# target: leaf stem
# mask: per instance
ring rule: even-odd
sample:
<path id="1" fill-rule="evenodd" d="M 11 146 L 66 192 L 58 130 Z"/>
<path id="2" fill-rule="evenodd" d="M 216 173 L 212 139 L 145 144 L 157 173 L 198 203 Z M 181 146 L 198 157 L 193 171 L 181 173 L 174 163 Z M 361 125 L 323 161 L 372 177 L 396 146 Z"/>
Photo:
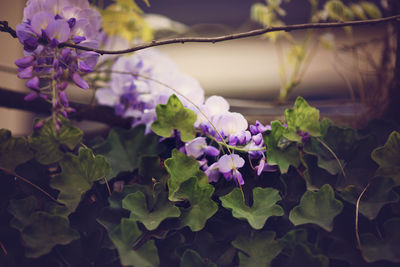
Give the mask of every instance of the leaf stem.
<path id="1" fill-rule="evenodd" d="M 0 247 L 6 256 L 7 254 L 8 256 L 8 253 L 3 243 L 0 241 Z"/>
<path id="2" fill-rule="evenodd" d="M 362 197 L 368 188 L 369 188 L 370 184 L 367 184 L 367 185 L 360 194 L 356 202 L 355 220 L 355 232 L 357 243 L 359 247 L 361 253 L 362 255 L 361 239 L 360 241 L 359 230 L 359 224 L 358 226 L 359 220 L 359 205 Z"/>
<path id="3" fill-rule="evenodd" d="M 334 157 L 338 163 L 338 164 L 345 179 L 346 179 L 346 174 L 342 165 L 339 159 L 333 150 L 324 142 L 320 139 L 321 138 L 316 137 L 316 140 L 322 144 Z"/>
<path id="4" fill-rule="evenodd" d="M 4 168 L 0 167 L 0 170 L 7 174 L 8 174 L 17 178 L 26 183 L 30 185 L 48 197 L 49 199 L 58 204 L 64 206 L 64 204 L 58 201 L 47 192 L 40 187 L 33 183 L 27 179 L 19 175 L 14 172 Z"/>

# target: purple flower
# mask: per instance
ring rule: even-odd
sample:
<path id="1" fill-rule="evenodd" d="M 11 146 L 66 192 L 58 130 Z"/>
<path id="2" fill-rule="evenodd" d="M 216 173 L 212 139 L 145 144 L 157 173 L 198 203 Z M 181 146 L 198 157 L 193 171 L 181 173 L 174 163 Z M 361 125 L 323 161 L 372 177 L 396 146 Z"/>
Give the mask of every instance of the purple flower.
<path id="1" fill-rule="evenodd" d="M 263 142 L 263 137 L 261 133 L 259 133 L 257 134 L 252 136 L 252 139 L 257 146 L 261 145 Z"/>
<path id="2" fill-rule="evenodd" d="M 220 173 L 219 174 L 218 167 L 218 163 L 216 162 L 211 165 L 205 170 L 205 174 L 208 176 L 209 180 L 209 182 L 218 182 Z"/>
<path id="3" fill-rule="evenodd" d="M 241 174 L 237 169 L 243 167 L 245 162 L 243 158 L 236 154 L 232 154 L 230 155 L 224 155 L 218 160 L 218 164 L 219 172 L 221 172 L 227 181 L 234 179 L 235 182 L 239 182 L 240 186 L 244 184 L 244 181 Z"/>
<path id="4" fill-rule="evenodd" d="M 257 171 L 257 175 L 260 176 L 262 172 L 276 172 L 278 170 L 278 166 L 276 165 L 270 165 L 265 162 L 265 157 L 262 157 L 259 163 L 255 168 Z"/>
<path id="5" fill-rule="evenodd" d="M 33 66 L 29 66 L 29 67 L 19 70 L 18 77 L 22 79 L 27 79 L 32 78 L 33 74 Z"/>
<path id="6" fill-rule="evenodd" d="M 16 60 L 15 62 L 15 66 L 16 65 L 20 68 L 24 68 L 28 67 L 32 65 L 35 59 L 35 57 L 31 55 L 27 56 L 26 56 Z"/>
<path id="7" fill-rule="evenodd" d="M 92 72 L 94 68 L 98 61 L 99 56 L 101 56 L 98 53 L 90 51 L 88 51 L 86 52 L 80 53 L 78 56 L 78 66 L 79 70 L 85 73 Z"/>
<path id="8" fill-rule="evenodd" d="M 78 86 L 83 89 L 88 89 L 89 87 L 89 86 L 85 80 L 80 76 L 78 72 L 74 72 L 72 75 L 72 79 L 75 83 Z"/>
<path id="9" fill-rule="evenodd" d="M 36 76 L 27 81 L 26 86 L 31 89 L 37 91 L 39 91 L 40 90 L 39 85 L 39 78 Z"/>
<path id="10" fill-rule="evenodd" d="M 204 137 L 198 137 L 190 141 L 185 144 L 185 150 L 187 155 L 189 156 L 193 156 L 194 158 L 198 158 L 204 155 L 205 154 L 211 156 L 218 156 L 220 151 L 216 148 L 212 146 L 208 146 L 206 143 L 206 138 Z"/>

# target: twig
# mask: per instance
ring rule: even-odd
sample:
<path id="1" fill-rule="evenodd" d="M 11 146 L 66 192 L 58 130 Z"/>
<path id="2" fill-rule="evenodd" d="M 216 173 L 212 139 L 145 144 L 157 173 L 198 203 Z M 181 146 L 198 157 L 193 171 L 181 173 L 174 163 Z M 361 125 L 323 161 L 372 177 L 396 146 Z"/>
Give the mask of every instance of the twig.
<path id="1" fill-rule="evenodd" d="M 324 142 L 319 138 L 317 136 L 316 140 L 324 146 L 334 157 L 338 163 L 338 164 L 345 179 L 346 179 L 346 175 L 343 167 L 339 159 L 333 150 Z"/>
<path id="2" fill-rule="evenodd" d="M 0 167 L 0 170 L 9 175 L 13 176 L 30 185 L 48 197 L 49 199 L 58 204 L 64 206 L 64 204 L 58 201 L 47 192 L 40 187 L 33 183 L 27 179 L 19 175 L 14 172 L 4 168 Z"/>
<path id="3" fill-rule="evenodd" d="M 112 194 L 108 181 L 106 177 L 103 177 L 104 180 L 106 185 L 109 196 L 113 195 Z"/>
<path id="4" fill-rule="evenodd" d="M 359 229 L 358 225 L 359 219 L 359 205 L 362 197 L 368 188 L 369 188 L 370 184 L 367 184 L 367 185 L 361 193 L 358 198 L 356 204 L 355 224 L 355 229 L 356 239 L 360 250 L 362 255 L 361 240 L 360 242 Z"/>
<path id="5" fill-rule="evenodd" d="M 8 26 L 8 22 L 6 21 L 0 21 L 0 32 L 5 32 L 10 34 L 13 38 L 17 38 L 17 35 L 15 30 Z"/>
<path id="6" fill-rule="evenodd" d="M 297 30 L 310 29 L 337 28 L 348 26 L 352 26 L 373 25 L 381 23 L 395 21 L 400 19 L 400 14 L 395 16 L 393 16 L 377 19 L 365 20 L 361 20 L 345 22 L 312 23 L 304 24 L 300 24 L 276 27 L 270 27 L 234 34 L 226 35 L 215 37 L 188 37 L 169 39 L 157 41 L 152 41 L 151 43 L 143 44 L 127 49 L 114 51 L 97 49 L 68 43 L 63 43 L 59 45 L 60 48 L 65 47 L 69 47 L 87 51 L 93 51 L 103 55 L 104 54 L 125 54 L 152 47 L 170 44 L 179 43 L 197 42 L 198 43 L 215 43 L 224 41 L 244 38 L 256 36 L 271 32 L 284 31 L 288 32 Z"/>
<path id="7" fill-rule="evenodd" d="M 8 253 L 3 243 L 0 241 L 0 246 L 5 255 L 8 255 Z"/>

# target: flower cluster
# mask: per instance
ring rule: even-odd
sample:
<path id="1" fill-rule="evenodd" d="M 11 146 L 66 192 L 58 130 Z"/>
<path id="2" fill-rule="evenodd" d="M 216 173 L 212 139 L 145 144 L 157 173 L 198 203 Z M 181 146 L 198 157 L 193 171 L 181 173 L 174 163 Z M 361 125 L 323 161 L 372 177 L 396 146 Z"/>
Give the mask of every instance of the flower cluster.
<path id="1" fill-rule="evenodd" d="M 240 184 L 244 184 L 243 177 L 238 169 L 244 166 L 245 160 L 234 152 L 238 151 L 248 153 L 251 161 L 259 162 L 255 168 L 259 176 L 264 171 L 276 171 L 274 167 L 266 164 L 264 143 L 262 134 L 271 128 L 257 121 L 255 125 L 248 125 L 247 121 L 242 114 L 229 111 L 230 107 L 228 102 L 222 96 L 211 96 L 204 101 L 204 91 L 196 80 L 180 72 L 176 65 L 167 57 L 154 49 L 149 49 L 137 52 L 130 56 L 123 56 L 118 58 L 111 68 L 111 79 L 106 88 L 99 89 L 96 93 L 97 100 L 100 104 L 114 107 L 116 114 L 125 117 L 133 118 L 132 125 L 141 124 L 146 124 L 148 133 L 152 122 L 156 120 L 155 108 L 159 104 L 165 104 L 170 96 L 174 93 L 179 97 L 184 106 L 191 109 L 197 113 L 197 120 L 194 126 L 200 130 L 201 135 L 180 148 L 181 151 L 196 158 L 209 178 L 209 182 L 217 182 L 221 175 L 228 181 L 232 180 Z M 229 146 L 231 154 L 220 155 L 224 147 Z"/>
<path id="2" fill-rule="evenodd" d="M 25 56 L 14 63 L 18 66 L 18 78 L 27 79 L 26 86 L 32 90 L 24 99 L 28 101 L 40 97 L 51 102 L 53 106 L 53 113 L 57 127 L 61 126 L 57 114 L 67 117 L 67 113 L 71 111 L 65 90 L 67 86 L 67 79 L 72 79 L 76 85 L 84 89 L 89 89 L 87 82 L 82 78 L 82 74 L 92 72 L 97 62 L 99 54 L 92 52 L 84 52 L 69 48 L 58 48 L 58 44 L 67 42 L 97 48 L 99 35 L 101 27 L 101 16 L 95 9 L 91 9 L 87 0 L 29 0 L 24 10 L 23 22 L 17 26 L 16 31 L 18 39 L 24 46 Z M 42 125 L 43 121 L 36 126 Z"/>

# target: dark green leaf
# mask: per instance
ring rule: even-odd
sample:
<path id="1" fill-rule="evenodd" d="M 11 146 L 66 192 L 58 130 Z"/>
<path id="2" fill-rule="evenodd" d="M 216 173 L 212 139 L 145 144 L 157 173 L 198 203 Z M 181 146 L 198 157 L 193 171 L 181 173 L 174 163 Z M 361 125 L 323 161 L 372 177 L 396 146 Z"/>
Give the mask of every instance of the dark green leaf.
<path id="1" fill-rule="evenodd" d="M 204 228 L 205 224 L 209 218 L 213 216 L 217 212 L 218 208 L 217 204 L 211 199 L 211 197 L 214 191 L 214 187 L 212 185 L 208 184 L 201 186 L 199 181 L 196 177 L 192 177 L 181 184 L 178 191 L 174 195 L 177 200 L 188 200 L 190 203 L 190 207 L 182 212 L 183 213 L 181 221 L 183 225 L 187 225 L 193 231 L 199 231 Z"/>
<path id="2" fill-rule="evenodd" d="M 203 260 L 199 254 L 196 251 L 189 249 L 185 251 L 182 257 L 179 267 L 217 267 L 217 265 L 207 260 Z"/>
<path id="3" fill-rule="evenodd" d="M 142 192 L 138 191 L 139 192 L 132 193 L 126 196 L 122 201 L 122 207 L 130 211 L 130 218 L 136 221 L 143 223 L 145 227 L 149 230 L 155 230 L 159 225 L 162 221 L 168 218 L 179 217 L 180 215 L 180 210 L 172 203 L 168 200 L 166 192 L 157 198 L 157 201 L 150 211 L 147 206 L 146 196 Z"/>
<path id="4" fill-rule="evenodd" d="M 385 177 L 389 177 L 395 180 L 396 185 L 400 185 L 400 133 L 396 132 L 392 132 L 389 137 L 384 146 L 378 148 L 373 151 L 371 155 L 372 159 L 379 165 L 379 169 L 377 171 L 377 175 L 383 176 Z"/>
<path id="5" fill-rule="evenodd" d="M 289 260 L 288 264 L 285 266 L 290 267 L 328 267 L 329 265 L 329 258 L 324 255 L 321 254 L 317 254 L 312 251 L 311 248 L 304 244 L 297 244 L 294 249 L 293 253 Z"/>
<path id="6" fill-rule="evenodd" d="M 359 212 L 371 220 L 375 219 L 379 212 L 383 206 L 389 203 L 394 203 L 399 201 L 399 196 L 392 189 L 395 185 L 393 180 L 389 178 L 379 177 L 375 177 L 370 181 L 370 185 L 365 192 L 360 201 L 359 208 Z M 340 192 L 340 196 L 345 200 L 355 205 L 360 194 L 362 190 L 357 188 L 354 186 L 348 186 L 344 191 Z"/>
<path id="7" fill-rule="evenodd" d="M 119 129 L 112 129 L 109 134 L 107 140 L 103 143 L 94 147 L 94 153 L 104 155 L 110 163 L 112 169 L 109 177 L 112 178 L 117 176 L 121 171 L 132 171 L 139 167 L 140 159 L 143 156 L 150 156 L 157 155 L 162 150 L 157 136 L 153 134 L 145 134 L 145 125 L 139 125 L 129 130 Z"/>
<path id="8" fill-rule="evenodd" d="M 151 127 L 154 132 L 158 135 L 165 137 L 170 137 L 173 130 L 175 129 L 180 131 L 180 136 L 182 141 L 186 142 L 194 139 L 195 135 L 194 124 L 197 118 L 196 113 L 189 109 L 185 108 L 177 96 L 173 94 L 165 105 L 161 104 L 157 105 L 156 108 L 157 120 L 153 123 Z"/>
<path id="9" fill-rule="evenodd" d="M 275 203 L 281 200 L 278 190 L 271 188 L 263 188 L 257 187 L 253 189 L 253 203 L 252 207 L 247 206 L 244 202 L 240 191 L 237 187 L 229 194 L 219 198 L 222 202 L 222 206 L 228 209 L 232 209 L 232 214 L 235 218 L 242 219 L 246 219 L 249 223 L 254 229 L 261 229 L 264 225 L 267 219 L 272 216 L 282 216 L 284 212 L 281 206 L 280 206 Z"/>
<path id="10" fill-rule="evenodd" d="M 296 167 L 300 164 L 299 156 L 299 152 L 296 146 L 296 144 L 291 142 L 284 137 L 283 138 L 283 134 L 286 129 L 279 121 L 271 121 L 271 132 L 264 135 L 264 140 L 267 147 L 267 160 L 268 164 L 273 165 L 278 165 L 282 173 L 286 173 L 290 165 Z M 288 145 L 284 147 L 280 147 L 281 140 L 287 140 Z"/>
<path id="11" fill-rule="evenodd" d="M 60 163 L 61 169 L 62 171 L 60 175 L 55 177 L 51 182 L 52 187 L 60 191 L 58 198 L 60 202 L 65 204 L 68 209 L 68 213 L 74 212 L 76 208 L 81 200 L 82 195 L 91 188 L 94 182 L 105 178 L 108 174 L 110 170 L 110 166 L 105 158 L 102 155 L 94 156 L 91 150 L 80 148 L 78 156 L 70 153 L 66 154 L 64 158 Z"/>
<path id="12" fill-rule="evenodd" d="M 61 127 L 59 131 L 56 130 L 54 124 L 52 120 L 47 121 L 44 125 L 40 130 L 35 132 L 29 139 L 30 146 L 35 150 L 35 157 L 37 161 L 43 164 L 49 164 L 54 163 L 60 160 L 64 157 L 64 150 L 62 146 L 66 147 L 70 150 L 72 150 L 81 142 L 83 134 L 81 130 L 75 127 L 71 126 L 69 122 L 65 119 L 61 119 L 62 123 Z"/>
<path id="13" fill-rule="evenodd" d="M 283 247 L 275 238 L 275 232 L 270 231 L 258 232 L 250 231 L 252 232 L 243 233 L 238 236 L 231 244 L 239 250 L 240 267 L 252 267 L 265 266 L 269 267 L 272 261 L 281 251 Z"/>
<path id="14" fill-rule="evenodd" d="M 14 218 L 11 220 L 10 225 L 14 228 L 19 230 L 20 231 L 30 223 L 30 218 L 31 214 L 35 212 L 37 209 L 37 205 L 38 205 L 35 197 L 31 196 L 28 197 L 23 199 L 21 199 L 17 200 L 13 199 L 9 201 L 8 211 L 12 214 Z"/>
<path id="15" fill-rule="evenodd" d="M 289 217 L 290 220 L 295 226 L 303 224 L 312 223 L 318 225 L 327 231 L 332 231 L 333 227 L 333 219 L 343 210 L 343 205 L 341 201 L 335 199 L 334 192 L 331 186 L 327 185 L 323 185 L 321 189 L 315 192 L 311 191 L 307 191 L 300 200 L 300 204 L 291 210 Z"/>
<path id="16" fill-rule="evenodd" d="M 301 141 L 301 137 L 298 135 L 298 131 L 307 132 L 312 136 L 321 136 L 321 132 L 319 120 L 319 111 L 315 108 L 309 106 L 305 99 L 301 97 L 297 97 L 296 101 L 293 109 L 285 109 L 285 119 L 287 123 L 287 128 L 285 129 L 284 136 L 288 139 L 292 141 Z"/>
<path id="17" fill-rule="evenodd" d="M 333 175 L 329 173 L 326 169 L 320 168 L 318 165 L 318 158 L 315 156 L 307 154 L 303 154 L 302 158 L 303 164 L 306 168 L 304 172 L 304 177 L 306 181 L 307 189 L 309 190 L 313 190 L 320 189 L 324 184 L 328 184 L 332 186 L 336 184 L 337 179 L 337 175 Z"/>
<path id="18" fill-rule="evenodd" d="M 0 167 L 12 171 L 14 171 L 17 166 L 33 158 L 33 154 L 28 145 L 27 141 L 22 137 L 12 137 L 11 132 L 5 129 L 0 129 Z"/>
<path id="19" fill-rule="evenodd" d="M 370 233 L 363 234 L 360 236 L 362 248 L 362 252 L 364 257 L 367 262 L 375 262 L 381 260 L 386 260 L 394 262 L 400 263 L 400 218 L 392 218 L 384 223 L 383 228 L 383 238 L 377 238 L 374 234 Z"/>
<path id="20" fill-rule="evenodd" d="M 182 183 L 188 180 L 192 177 L 196 177 L 199 182 L 199 186 L 203 186 L 208 185 L 208 177 L 200 170 L 200 166 L 197 160 L 196 161 L 193 157 L 189 157 L 175 149 L 173 149 L 171 158 L 170 158 L 165 161 L 165 166 L 171 178 L 168 180 L 169 196 L 170 201 L 180 201 L 175 195 Z"/>
<path id="21" fill-rule="evenodd" d="M 159 264 L 158 252 L 153 240 L 148 241 L 136 249 L 135 246 L 143 233 L 139 230 L 135 221 L 131 219 L 122 218 L 121 224 L 109 233 L 111 239 L 117 248 L 120 258 L 122 265 L 135 266 L 141 266 L 145 267 L 152 266 L 158 266 Z"/>

